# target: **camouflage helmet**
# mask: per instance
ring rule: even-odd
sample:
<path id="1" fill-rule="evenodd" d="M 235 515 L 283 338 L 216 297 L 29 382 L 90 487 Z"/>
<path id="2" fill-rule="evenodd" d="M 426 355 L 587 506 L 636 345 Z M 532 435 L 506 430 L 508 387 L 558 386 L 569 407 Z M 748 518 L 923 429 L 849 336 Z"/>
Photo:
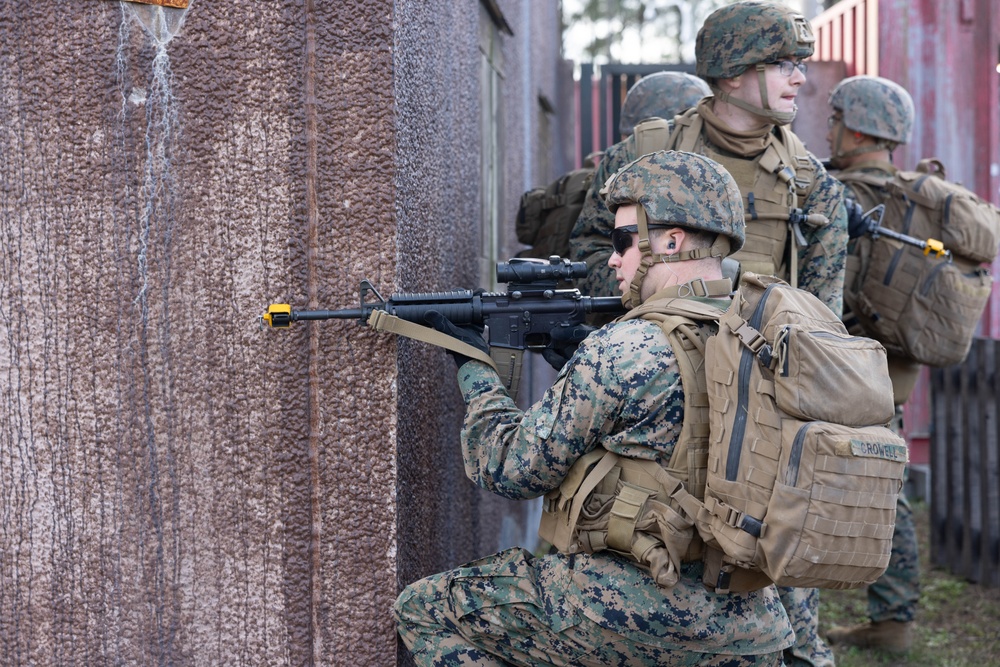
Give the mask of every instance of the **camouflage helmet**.
<path id="1" fill-rule="evenodd" d="M 695 105 L 702 98 L 711 94 L 711 90 L 704 80 L 684 72 L 669 71 L 654 73 L 641 78 L 629 89 L 622 107 L 619 125 L 619 133 L 624 136 L 632 134 L 635 125 L 644 119 L 654 117 L 669 119 L 684 110 Z"/>
<path id="2" fill-rule="evenodd" d="M 810 25 L 803 15 L 780 3 L 747 0 L 720 8 L 707 17 L 696 38 L 696 73 L 705 80 L 733 78 L 743 73 L 745 69 L 760 63 L 770 63 L 785 58 L 805 59 L 813 54 L 815 38 Z"/>
<path id="3" fill-rule="evenodd" d="M 626 165 L 607 181 L 602 191 L 608 208 L 613 213 L 622 205 L 641 204 L 649 223 L 672 224 L 682 227 L 713 232 L 729 239 L 729 255 L 743 247 L 745 239 L 745 222 L 742 195 L 733 177 L 718 163 L 702 155 L 678 151 L 661 151 L 645 155 Z"/>
<path id="4" fill-rule="evenodd" d="M 881 77 L 863 75 L 850 77 L 840 82 L 833 90 L 829 99 L 830 106 L 842 113 L 843 126 L 852 131 L 858 132 L 890 142 L 890 148 L 898 144 L 906 144 L 910 140 L 915 116 L 914 105 L 910 94 L 901 86 L 892 81 Z"/>

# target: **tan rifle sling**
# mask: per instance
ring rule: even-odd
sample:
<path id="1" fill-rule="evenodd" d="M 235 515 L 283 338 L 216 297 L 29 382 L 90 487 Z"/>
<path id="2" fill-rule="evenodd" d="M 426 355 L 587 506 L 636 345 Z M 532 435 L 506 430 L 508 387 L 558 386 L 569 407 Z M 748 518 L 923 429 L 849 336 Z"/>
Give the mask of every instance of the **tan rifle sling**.
<path id="1" fill-rule="evenodd" d="M 367 322 L 368 326 L 379 332 L 387 332 L 439 346 L 484 363 L 496 370 L 511 396 L 516 397 L 520 385 L 522 364 L 524 350 L 490 347 L 490 355 L 460 340 L 429 327 L 405 320 L 381 310 L 373 310 Z"/>

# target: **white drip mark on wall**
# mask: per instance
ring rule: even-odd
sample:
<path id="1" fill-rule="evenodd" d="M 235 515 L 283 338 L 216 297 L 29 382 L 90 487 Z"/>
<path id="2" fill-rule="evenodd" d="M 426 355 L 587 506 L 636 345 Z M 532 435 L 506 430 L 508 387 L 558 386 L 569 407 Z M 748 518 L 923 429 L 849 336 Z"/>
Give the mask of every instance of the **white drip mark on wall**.
<path id="1" fill-rule="evenodd" d="M 126 124 L 129 111 L 143 109 L 145 113 L 145 164 L 141 165 L 142 181 L 140 185 L 138 213 L 136 262 L 140 283 L 134 302 L 141 312 L 143 322 L 147 316 L 147 291 L 149 283 L 148 255 L 151 232 L 156 222 L 164 239 L 169 239 L 174 195 L 170 160 L 172 143 L 177 133 L 177 118 L 172 89 L 172 76 L 167 45 L 179 33 L 190 6 L 185 9 L 167 8 L 159 6 L 121 2 L 122 14 L 116 65 L 122 104 L 119 121 Z M 131 36 L 131 25 L 133 21 L 139 24 L 155 46 L 151 77 L 147 86 L 129 86 L 126 55 Z"/>

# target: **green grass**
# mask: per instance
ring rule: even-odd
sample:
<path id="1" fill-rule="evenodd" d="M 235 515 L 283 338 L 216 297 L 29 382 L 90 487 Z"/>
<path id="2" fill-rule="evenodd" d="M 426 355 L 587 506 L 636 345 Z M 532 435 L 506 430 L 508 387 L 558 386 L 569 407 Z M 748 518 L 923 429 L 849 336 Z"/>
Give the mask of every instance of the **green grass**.
<path id="1" fill-rule="evenodd" d="M 922 593 L 916 621 L 914 645 L 906 655 L 894 655 L 874 650 L 834 647 L 838 667 L 904 666 L 953 667 L 1000 667 L 1000 589 L 983 587 L 966 581 L 942 570 L 930 568 L 929 551 L 928 508 L 921 503 L 914 507 L 919 543 Z M 823 590 L 821 594 L 820 629 L 823 634 L 832 626 L 860 623 L 867 621 L 867 603 L 864 589 L 848 591 Z"/>

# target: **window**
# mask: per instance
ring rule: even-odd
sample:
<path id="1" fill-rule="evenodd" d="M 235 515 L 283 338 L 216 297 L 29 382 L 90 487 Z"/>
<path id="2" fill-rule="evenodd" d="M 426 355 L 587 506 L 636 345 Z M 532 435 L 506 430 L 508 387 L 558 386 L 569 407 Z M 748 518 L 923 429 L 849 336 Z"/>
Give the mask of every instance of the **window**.
<path id="1" fill-rule="evenodd" d="M 503 162 L 501 135 L 502 130 L 500 98 L 503 75 L 503 62 L 501 50 L 500 31 L 497 20 L 484 4 L 480 4 L 481 99 L 481 212 L 481 244 L 479 256 L 480 274 L 484 283 L 495 289 L 495 264 L 497 259 L 500 236 L 501 173 Z M 500 23 L 506 25 L 501 16 Z"/>

